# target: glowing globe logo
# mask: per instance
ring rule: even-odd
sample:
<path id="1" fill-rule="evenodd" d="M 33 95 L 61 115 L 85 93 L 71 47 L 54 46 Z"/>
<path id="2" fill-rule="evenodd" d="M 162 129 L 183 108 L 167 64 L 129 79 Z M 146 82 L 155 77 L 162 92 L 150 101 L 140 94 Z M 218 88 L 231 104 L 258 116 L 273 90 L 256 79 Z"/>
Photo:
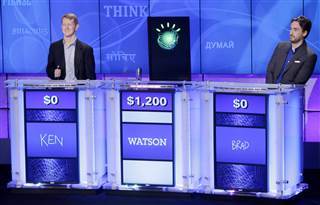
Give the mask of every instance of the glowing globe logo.
<path id="1" fill-rule="evenodd" d="M 156 31 L 159 33 L 158 36 L 157 42 L 160 47 L 166 50 L 170 50 L 174 48 L 175 48 L 178 43 L 179 36 L 178 33 L 181 29 L 180 28 L 176 29 L 175 30 L 176 25 L 174 23 L 171 28 L 169 22 L 167 22 L 166 27 L 162 24 L 160 25 L 162 29 L 156 28 Z"/>

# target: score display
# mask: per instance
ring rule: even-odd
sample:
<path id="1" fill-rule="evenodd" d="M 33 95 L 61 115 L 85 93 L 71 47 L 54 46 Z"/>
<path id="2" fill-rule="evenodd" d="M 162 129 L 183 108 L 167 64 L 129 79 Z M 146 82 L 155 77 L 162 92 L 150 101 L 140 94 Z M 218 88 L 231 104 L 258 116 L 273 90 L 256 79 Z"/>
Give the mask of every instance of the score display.
<path id="1" fill-rule="evenodd" d="M 154 111 L 172 111 L 172 93 L 160 92 L 161 93 L 151 92 L 147 92 L 143 91 L 139 93 L 134 91 L 130 92 L 129 91 L 127 92 L 122 92 L 122 103 L 121 105 L 123 110 L 132 110 L 139 111 L 143 110 Z"/>
<path id="2" fill-rule="evenodd" d="M 215 188 L 219 189 L 230 190 L 259 191 L 267 191 L 267 105 L 267 99 L 266 95 L 236 94 L 232 93 L 214 93 L 214 146 L 215 154 L 214 158 L 215 170 Z"/>
<path id="3" fill-rule="evenodd" d="M 68 90 L 25 90 L 24 95 L 25 105 L 26 161 L 26 170 L 27 182 L 34 183 L 79 183 L 78 142 L 78 123 L 77 100 L 77 92 Z"/>
<path id="4" fill-rule="evenodd" d="M 151 89 L 142 91 L 124 90 L 121 91 L 121 155 L 122 177 L 122 184 L 132 184 L 158 186 L 174 186 L 174 142 L 173 103 L 174 99 L 172 90 L 160 91 Z"/>

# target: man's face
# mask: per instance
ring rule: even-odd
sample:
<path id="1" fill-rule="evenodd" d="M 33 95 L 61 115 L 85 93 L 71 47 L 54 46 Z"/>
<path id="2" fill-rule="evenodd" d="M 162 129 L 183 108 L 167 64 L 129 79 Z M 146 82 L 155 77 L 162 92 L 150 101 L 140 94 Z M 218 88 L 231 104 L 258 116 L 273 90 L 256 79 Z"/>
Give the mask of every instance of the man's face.
<path id="1" fill-rule="evenodd" d="M 78 25 L 75 25 L 75 24 L 73 19 L 63 18 L 62 21 L 62 31 L 64 35 L 64 37 L 72 37 L 70 36 L 74 35 L 78 28 Z"/>
<path id="2" fill-rule="evenodd" d="M 297 21 L 293 21 L 291 24 L 290 35 L 290 39 L 291 43 L 297 43 L 302 40 L 304 39 L 307 34 L 307 31 L 303 31 L 300 25 Z"/>

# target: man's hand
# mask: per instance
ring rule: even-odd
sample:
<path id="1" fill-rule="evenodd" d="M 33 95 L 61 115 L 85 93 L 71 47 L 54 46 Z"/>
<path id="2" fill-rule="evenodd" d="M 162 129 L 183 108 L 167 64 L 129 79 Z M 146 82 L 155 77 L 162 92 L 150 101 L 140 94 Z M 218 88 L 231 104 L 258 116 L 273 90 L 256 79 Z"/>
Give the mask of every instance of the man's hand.
<path id="1" fill-rule="evenodd" d="M 58 67 L 54 70 L 54 76 L 55 78 L 59 78 L 61 75 L 61 71 L 60 66 L 56 66 Z"/>

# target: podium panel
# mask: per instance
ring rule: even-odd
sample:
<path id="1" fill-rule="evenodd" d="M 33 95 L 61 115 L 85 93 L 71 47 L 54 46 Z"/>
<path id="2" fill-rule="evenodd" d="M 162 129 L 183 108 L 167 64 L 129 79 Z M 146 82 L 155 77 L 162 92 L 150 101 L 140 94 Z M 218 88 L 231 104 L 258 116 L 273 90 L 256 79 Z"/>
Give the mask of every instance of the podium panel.
<path id="1" fill-rule="evenodd" d="M 79 169 L 78 146 L 78 126 L 77 91 L 55 90 L 24 90 L 24 97 L 25 101 L 24 108 L 25 115 L 26 167 L 26 183 L 48 183 L 52 184 L 61 183 L 79 183 Z"/>
<path id="2" fill-rule="evenodd" d="M 173 109 L 173 90 L 163 91 L 158 91 L 151 89 L 141 91 L 136 91 L 124 90 L 120 91 L 121 101 L 121 150 L 122 184 L 150 185 L 157 186 L 174 186 L 174 125 L 173 118 L 174 114 Z"/>
<path id="3" fill-rule="evenodd" d="M 267 95 L 255 95 L 231 93 L 214 93 L 214 134 L 215 138 L 214 142 L 215 158 L 215 188 L 219 189 L 234 190 L 258 191 L 267 192 L 267 126 L 266 108 Z"/>

